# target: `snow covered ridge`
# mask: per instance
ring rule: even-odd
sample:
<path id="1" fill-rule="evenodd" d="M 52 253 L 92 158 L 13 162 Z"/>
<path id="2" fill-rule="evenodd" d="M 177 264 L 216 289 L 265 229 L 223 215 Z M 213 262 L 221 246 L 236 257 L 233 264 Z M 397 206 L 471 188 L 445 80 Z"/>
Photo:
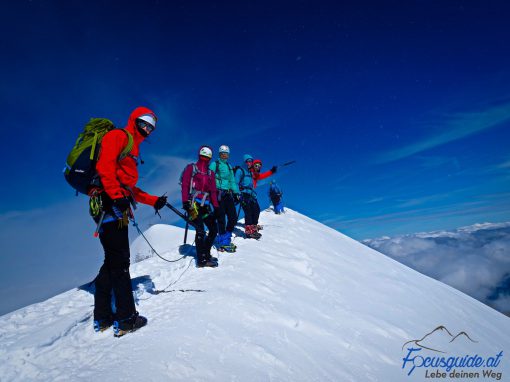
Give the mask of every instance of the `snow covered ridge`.
<path id="1" fill-rule="evenodd" d="M 510 222 L 505 223 L 489 223 L 477 224 L 451 231 L 438 231 L 427 233 L 423 232 L 415 234 L 366 240 L 362 241 L 369 246 L 416 270 L 456 288 L 508 315 L 510 314 Z"/>
<path id="2" fill-rule="evenodd" d="M 133 284 L 139 311 L 149 319 L 148 326 L 117 340 L 111 330 L 96 334 L 91 327 L 93 298 L 88 288 L 84 286 L 0 317 L 0 381 L 90 381 L 94 380 L 199 381 L 420 381 L 426 378 L 460 380 L 508 380 L 510 373 L 510 319 L 459 291 L 423 275 L 340 233 L 289 209 L 284 215 L 262 212 L 263 236 L 260 241 L 235 239 L 238 249 L 237 254 L 219 254 L 220 267 L 213 269 L 196 269 L 188 246 L 182 246 L 183 230 L 169 225 L 156 225 L 144 232 L 159 254 L 169 259 L 183 258 L 175 263 L 168 263 L 152 255 L 147 245 L 139 238 L 132 243 L 132 254 L 140 261 L 132 265 Z M 464 331 L 472 341 L 461 335 L 454 341 L 439 329 L 422 341 L 415 342 L 442 325 L 454 336 Z M 447 377 L 430 377 L 436 372 Z"/>

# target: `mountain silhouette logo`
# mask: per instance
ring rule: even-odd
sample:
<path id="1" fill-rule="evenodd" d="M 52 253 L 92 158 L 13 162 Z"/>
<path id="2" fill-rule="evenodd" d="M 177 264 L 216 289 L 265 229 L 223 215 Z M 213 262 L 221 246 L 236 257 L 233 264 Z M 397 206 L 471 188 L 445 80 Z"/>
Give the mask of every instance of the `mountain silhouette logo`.
<path id="1" fill-rule="evenodd" d="M 414 344 L 419 347 L 425 349 L 436 352 L 446 354 L 447 352 L 423 343 L 428 339 L 435 338 L 439 338 L 443 340 L 443 343 L 446 339 L 447 344 L 453 343 L 462 339 L 465 339 L 473 343 L 477 343 L 477 341 L 473 340 L 466 332 L 462 331 L 454 336 L 446 327 L 441 325 L 437 327 L 433 330 L 425 335 L 420 339 L 416 339 L 405 342 L 402 347 L 402 351 L 409 344 Z"/>

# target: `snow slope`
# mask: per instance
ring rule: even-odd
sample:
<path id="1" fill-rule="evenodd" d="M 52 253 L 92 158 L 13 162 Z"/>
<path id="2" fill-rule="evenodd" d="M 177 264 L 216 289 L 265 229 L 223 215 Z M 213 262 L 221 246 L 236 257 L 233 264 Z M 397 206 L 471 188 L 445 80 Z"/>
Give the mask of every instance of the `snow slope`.
<path id="1" fill-rule="evenodd" d="M 219 254 L 220 267 L 216 269 L 197 269 L 190 254 L 194 251 L 189 245 L 181 247 L 183 230 L 174 226 L 156 225 L 146 231 L 146 236 L 162 256 L 173 259 L 184 258 L 176 263 L 167 263 L 153 255 L 141 237 L 132 243 L 132 256 L 144 260 L 132 265 L 131 272 L 134 281 L 139 311 L 150 319 L 147 327 L 118 339 L 113 337 L 112 330 L 96 334 L 92 328 L 93 297 L 87 288 L 76 289 L 0 317 L 0 381 L 7 381 L 318 381 L 391 381 L 424 380 L 425 368 L 417 368 L 408 377 L 409 365 L 402 369 L 402 359 L 407 353 L 403 343 L 420 339 L 442 324 L 454 336 L 464 331 L 475 343 L 460 335 L 454 350 L 463 354 L 495 355 L 504 352 L 497 370 L 510 379 L 510 364 L 505 352 L 510 350 L 510 319 L 459 291 L 418 273 L 342 234 L 291 210 L 284 215 L 275 215 L 268 211 L 262 212 L 263 236 L 260 241 L 235 239 L 238 249 L 237 254 Z M 422 341 L 428 343 L 445 331 L 438 330 Z M 169 293 L 155 293 L 165 288 Z"/>

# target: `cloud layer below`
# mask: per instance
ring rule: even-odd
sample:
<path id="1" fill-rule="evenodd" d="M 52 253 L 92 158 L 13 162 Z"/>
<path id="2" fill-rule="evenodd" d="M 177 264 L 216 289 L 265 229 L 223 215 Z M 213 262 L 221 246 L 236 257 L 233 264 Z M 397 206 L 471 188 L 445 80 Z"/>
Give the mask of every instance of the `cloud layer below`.
<path id="1" fill-rule="evenodd" d="M 439 231 L 391 237 L 385 237 L 364 240 L 363 243 L 408 266 L 420 272 L 445 283 L 506 314 L 510 314 L 510 222 L 494 224 L 490 223 L 477 224 L 451 231 Z"/>

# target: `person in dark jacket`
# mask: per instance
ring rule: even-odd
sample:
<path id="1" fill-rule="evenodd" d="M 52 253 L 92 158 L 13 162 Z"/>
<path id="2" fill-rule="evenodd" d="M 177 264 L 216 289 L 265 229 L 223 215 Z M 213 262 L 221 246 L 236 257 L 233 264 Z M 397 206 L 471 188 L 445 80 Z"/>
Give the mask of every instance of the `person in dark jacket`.
<path id="1" fill-rule="evenodd" d="M 208 146 L 202 146 L 199 151 L 199 158 L 197 162 L 187 165 L 183 173 L 182 180 L 182 197 L 183 209 L 187 212 L 190 219 L 194 224 L 196 231 L 195 241 L 197 256 L 197 267 L 218 267 L 217 258 L 211 256 L 211 248 L 217 234 L 217 219 L 216 215 L 219 208 L 217 196 L 216 180 L 214 174 L 209 168 L 209 163 L 212 157 L 212 149 Z M 205 233 L 204 223 L 208 230 L 208 234 Z M 210 209 L 212 204 L 214 210 Z"/>
<path id="2" fill-rule="evenodd" d="M 280 214 L 285 212 L 284 209 L 283 200 L 282 195 L 283 197 L 283 193 L 281 189 L 277 184 L 274 180 L 270 182 L 269 195 L 271 201 L 273 205 L 275 214 Z"/>
<path id="3" fill-rule="evenodd" d="M 103 331 L 114 324 L 114 336 L 120 336 L 143 327 L 147 322 L 146 318 L 139 315 L 136 310 L 132 292 L 129 269 L 130 263 L 130 255 L 127 220 L 133 216 L 131 208 L 138 202 L 153 206 L 158 212 L 166 203 L 166 196 L 159 197 L 146 193 L 136 186 L 138 179 L 137 162 L 140 144 L 156 127 L 156 116 L 152 111 L 144 107 L 138 107 L 131 114 L 124 132 L 119 129 L 115 129 L 107 133 L 102 139 L 100 152 L 96 167 L 100 182 L 100 187 L 94 187 L 89 194 L 91 198 L 91 205 L 99 206 L 92 215 L 96 223 L 100 223 L 99 237 L 105 253 L 104 262 L 95 280 L 94 307 L 94 327 L 96 331 Z M 119 160 L 119 156 L 128 143 L 128 133 L 133 137 L 133 148 L 126 156 Z M 115 315 L 112 311 L 112 291 L 115 298 Z M 103 217 L 101 223 L 100 213 Z"/>

